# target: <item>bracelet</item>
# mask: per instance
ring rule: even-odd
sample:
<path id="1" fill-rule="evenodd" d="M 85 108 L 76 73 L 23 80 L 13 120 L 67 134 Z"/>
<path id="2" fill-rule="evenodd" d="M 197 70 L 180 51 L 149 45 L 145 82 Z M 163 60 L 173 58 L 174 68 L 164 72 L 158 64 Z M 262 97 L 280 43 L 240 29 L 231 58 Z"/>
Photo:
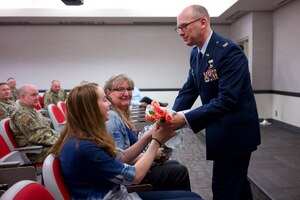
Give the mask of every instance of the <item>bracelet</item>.
<path id="1" fill-rule="evenodd" d="M 159 145 L 160 148 L 162 145 L 160 141 L 156 138 L 152 138 L 152 140 L 155 140 Z"/>

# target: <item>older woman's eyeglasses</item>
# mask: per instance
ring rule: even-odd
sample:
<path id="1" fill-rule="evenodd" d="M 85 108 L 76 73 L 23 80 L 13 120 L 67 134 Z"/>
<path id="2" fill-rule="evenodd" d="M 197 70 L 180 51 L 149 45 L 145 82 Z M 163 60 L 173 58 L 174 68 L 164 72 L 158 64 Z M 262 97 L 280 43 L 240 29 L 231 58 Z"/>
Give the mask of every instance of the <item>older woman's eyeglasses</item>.
<path id="1" fill-rule="evenodd" d="M 116 88 L 111 90 L 116 91 L 120 94 L 124 94 L 127 90 L 128 93 L 132 93 L 133 89 L 134 88 L 128 88 L 120 87 L 122 88 Z"/>
<path id="2" fill-rule="evenodd" d="M 198 18 L 188 23 L 181 24 L 181 25 L 175 28 L 175 30 L 178 34 L 180 31 L 180 30 L 184 32 L 186 31 L 189 25 L 203 18 L 201 17 L 199 18 Z"/>

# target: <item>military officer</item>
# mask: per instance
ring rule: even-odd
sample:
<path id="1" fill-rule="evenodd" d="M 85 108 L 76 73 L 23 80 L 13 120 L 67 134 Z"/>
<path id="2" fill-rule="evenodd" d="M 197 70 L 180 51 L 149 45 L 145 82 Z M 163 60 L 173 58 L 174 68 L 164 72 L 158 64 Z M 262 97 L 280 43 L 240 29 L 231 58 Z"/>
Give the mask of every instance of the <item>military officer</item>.
<path id="1" fill-rule="evenodd" d="M 14 101 L 15 101 L 19 99 L 19 91 L 16 87 L 16 82 L 14 78 L 11 77 L 7 79 L 7 83 L 10 89 L 11 93 L 10 92 L 11 100 Z"/>
<path id="2" fill-rule="evenodd" d="M 203 6 L 197 5 L 187 6 L 178 16 L 176 31 L 182 38 L 185 44 L 192 47 L 190 58 L 190 65 L 189 74 L 187 80 L 179 92 L 174 104 L 173 110 L 178 111 L 186 110 L 191 108 L 197 98 L 200 96 L 202 104 L 190 111 L 178 112 L 170 123 L 164 123 L 175 130 L 187 125 L 196 133 L 205 128 L 206 132 L 206 151 L 208 160 L 213 160 L 213 167 L 212 188 L 214 200 L 224 199 L 239 200 L 248 200 L 252 199 L 251 189 L 247 176 L 248 168 L 252 152 L 255 151 L 260 143 L 260 129 L 256 104 L 251 84 L 248 61 L 242 49 L 235 43 L 219 35 L 211 29 L 209 15 L 207 11 Z"/>
<path id="3" fill-rule="evenodd" d="M 25 85 L 20 88 L 20 104 L 17 110 L 12 114 L 10 122 L 10 127 L 12 130 L 14 136 L 19 147 L 31 146 L 38 145 L 43 146 L 42 154 L 33 154 L 28 156 L 31 161 L 38 163 L 42 163 L 46 156 L 48 151 L 53 144 L 57 141 L 58 137 L 58 133 L 50 128 L 50 119 L 43 116 L 40 112 L 35 109 L 35 107 L 38 103 L 38 97 L 39 93 L 37 88 L 33 85 Z"/>
<path id="4" fill-rule="evenodd" d="M 5 118 L 10 117 L 13 112 L 14 111 L 16 110 L 18 106 L 17 103 L 11 100 L 10 99 L 10 90 L 8 84 L 4 82 L 1 82 L 3 83 L 0 83 L 0 121 Z"/>
<path id="5" fill-rule="evenodd" d="M 53 80 L 51 85 L 51 89 L 47 90 L 44 94 L 43 96 L 44 104 L 44 108 L 47 109 L 49 104 L 57 104 L 58 101 L 65 101 L 66 99 L 67 94 L 66 93 L 63 89 L 61 89 L 60 81 L 58 80 Z"/>

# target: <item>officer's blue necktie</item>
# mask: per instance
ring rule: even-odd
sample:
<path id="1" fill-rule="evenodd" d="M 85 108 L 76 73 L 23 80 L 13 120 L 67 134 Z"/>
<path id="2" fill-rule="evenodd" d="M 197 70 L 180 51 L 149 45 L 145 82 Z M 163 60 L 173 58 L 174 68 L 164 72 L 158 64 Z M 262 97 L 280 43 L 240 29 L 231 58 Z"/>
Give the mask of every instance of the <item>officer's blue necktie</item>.
<path id="1" fill-rule="evenodd" d="M 202 65 L 200 65 L 202 57 L 203 57 L 203 55 L 200 51 L 198 54 L 198 66 L 200 67 Z"/>

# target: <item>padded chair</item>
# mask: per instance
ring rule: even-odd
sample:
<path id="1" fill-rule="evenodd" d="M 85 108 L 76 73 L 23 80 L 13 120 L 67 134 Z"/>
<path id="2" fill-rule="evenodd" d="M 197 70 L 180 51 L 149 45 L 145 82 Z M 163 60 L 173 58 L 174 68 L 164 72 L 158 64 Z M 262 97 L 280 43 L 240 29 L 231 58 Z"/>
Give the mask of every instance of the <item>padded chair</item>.
<path id="1" fill-rule="evenodd" d="M 17 105 L 20 105 L 20 99 L 17 99 L 16 102 Z"/>
<path id="2" fill-rule="evenodd" d="M 71 199 L 70 195 L 64 182 L 62 173 L 60 167 L 59 159 L 54 157 L 52 154 L 49 154 L 44 161 L 42 175 L 43 173 L 43 178 L 44 184 L 48 191 L 53 195 L 55 199 L 62 199 L 67 200 Z M 152 191 L 154 187 L 150 184 L 139 184 L 141 185 L 137 185 L 127 186 L 128 193 L 129 192 L 137 192 Z"/>
<path id="3" fill-rule="evenodd" d="M 63 113 L 65 116 L 66 114 L 66 103 L 63 101 L 59 101 L 57 104 L 57 105 Z"/>
<path id="4" fill-rule="evenodd" d="M 28 180 L 23 180 L 18 182 L 9 188 L 1 197 L 2 200 L 41 200 L 39 199 L 48 200 L 55 200 L 53 196 L 47 191 L 45 187 L 38 183 L 34 181 Z"/>
<path id="5" fill-rule="evenodd" d="M 19 151 L 11 151 L 6 142 L 3 138 L 1 134 L 0 137 L 0 150 L 1 148 L 0 155 L 0 183 L 5 183 L 9 187 L 19 181 L 22 180 L 26 179 L 31 180 L 37 180 L 36 172 L 34 167 L 32 166 L 19 166 L 23 164 L 23 160 Z"/>
<path id="6" fill-rule="evenodd" d="M 9 147 L 4 139 L 2 135 L 0 135 L 0 149 L 1 147 L 0 156 L 0 169 L 2 166 L 4 167 L 8 166 L 6 165 L 7 163 L 9 167 L 10 166 L 18 166 L 24 163 L 21 157 L 20 152 L 15 151 L 11 151 Z"/>
<path id="7" fill-rule="evenodd" d="M 42 172 L 43 172 L 43 176 L 44 184 L 47 189 L 52 195 L 55 199 L 62 199 L 67 200 L 71 199 L 70 195 L 64 182 L 62 173 L 60 168 L 60 164 L 58 158 L 56 158 L 51 154 L 49 154 L 44 161 Z"/>
<path id="8" fill-rule="evenodd" d="M 42 108 L 39 102 L 35 107 L 36 110 L 41 110 Z"/>
<path id="9" fill-rule="evenodd" d="M 6 118 L 6 119 L 1 120 L 0 125 L 0 133 L 2 136 L 7 145 L 11 152 L 12 151 L 19 151 L 22 157 L 24 165 L 25 164 L 29 164 L 30 162 L 26 155 L 28 153 L 40 153 L 42 150 L 42 146 L 38 146 L 22 147 L 18 147 L 18 146 L 13 135 L 12 131 L 9 126 L 10 118 Z"/>
<path id="10" fill-rule="evenodd" d="M 2 120 L 1 119 L 0 126 L 0 134 L 1 134 L 3 138 L 6 142 L 10 150 L 12 151 L 16 148 L 18 147 L 16 143 L 11 130 L 9 125 L 10 119 L 11 118 L 6 118 Z"/>
<path id="11" fill-rule="evenodd" d="M 43 97 L 39 95 L 38 97 L 39 103 L 42 109 L 43 107 L 44 109 L 44 102 Z"/>
<path id="12" fill-rule="evenodd" d="M 43 147 L 41 146 L 34 146 L 22 147 L 18 147 L 18 146 L 15 140 L 9 125 L 10 119 L 11 118 L 5 118 L 7 119 L 3 119 L 0 123 L 0 133 L 3 139 L 3 141 L 5 141 L 7 147 L 11 152 L 16 151 L 20 153 L 21 159 L 20 165 L 24 165 L 22 164 L 29 165 L 33 165 L 26 155 L 28 153 L 41 153 Z M 40 176 L 42 163 L 35 163 L 34 166 L 36 171 L 35 173 Z M 2 146 L 1 148 L 1 154 L 2 152 Z"/>
<path id="13" fill-rule="evenodd" d="M 63 129 L 65 125 L 65 116 L 61 110 L 60 110 L 58 106 L 54 104 L 50 104 L 48 107 L 48 112 L 54 128 L 59 134 Z"/>

